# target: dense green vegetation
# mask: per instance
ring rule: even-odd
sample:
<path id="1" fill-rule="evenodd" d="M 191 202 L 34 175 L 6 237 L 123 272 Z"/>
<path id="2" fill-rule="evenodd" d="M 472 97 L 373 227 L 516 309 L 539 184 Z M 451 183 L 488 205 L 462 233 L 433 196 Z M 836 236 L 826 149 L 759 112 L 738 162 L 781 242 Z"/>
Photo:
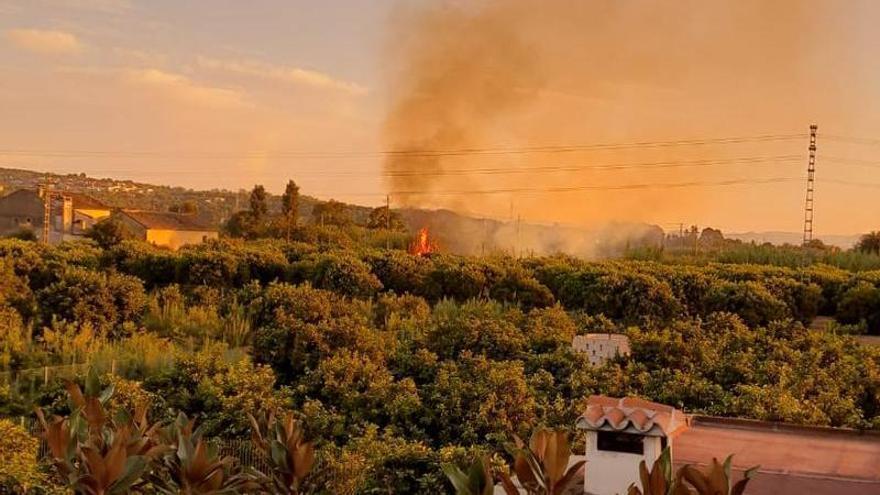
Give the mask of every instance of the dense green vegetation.
<path id="1" fill-rule="evenodd" d="M 116 385 L 115 407 L 148 402 L 155 418 L 170 421 L 180 412 L 198 417 L 208 436 L 239 438 L 250 436 L 249 414 L 258 415 L 269 409 L 294 411 L 317 446 L 317 464 L 311 482 L 316 493 L 405 493 L 450 491 L 440 465 L 480 452 L 498 451 L 515 433 L 524 437 L 536 426 L 571 428 L 584 400 L 591 394 L 635 395 L 699 412 L 810 424 L 880 429 L 880 352 L 857 343 L 847 332 L 880 331 L 880 271 L 852 272 L 824 265 L 795 268 L 741 264 L 678 265 L 644 261 L 589 262 L 563 256 L 519 259 L 502 256 L 479 258 L 437 254 L 421 258 L 383 247 L 382 232 L 337 227 L 295 226 L 290 240 L 224 240 L 171 252 L 128 240 L 104 247 L 90 241 L 50 246 L 19 240 L 0 240 L 0 415 L 27 415 L 36 404 L 56 413 L 68 411 L 60 381 L 46 378 L 42 367 L 89 363 Z M 633 353 L 596 368 L 570 347 L 574 335 L 597 331 L 627 333 Z M 804 328 L 818 314 L 833 316 L 845 324 L 825 333 Z"/>

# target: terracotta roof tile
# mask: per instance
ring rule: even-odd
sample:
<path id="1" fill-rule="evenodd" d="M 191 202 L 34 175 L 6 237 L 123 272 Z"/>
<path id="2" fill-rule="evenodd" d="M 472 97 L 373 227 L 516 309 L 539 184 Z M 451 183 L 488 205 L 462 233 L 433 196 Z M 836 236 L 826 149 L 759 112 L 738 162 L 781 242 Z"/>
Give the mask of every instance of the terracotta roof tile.
<path id="1" fill-rule="evenodd" d="M 216 227 L 211 226 L 201 220 L 198 216 L 168 212 L 162 212 L 138 210 L 127 210 L 122 210 L 122 214 L 127 216 L 147 229 L 153 229 L 187 231 L 217 231 Z"/>
<path id="2" fill-rule="evenodd" d="M 617 399 L 604 396 L 593 396 L 588 399 L 586 410 L 576 423 L 580 429 L 630 431 L 655 436 L 671 436 L 679 432 L 687 426 L 683 414 L 668 406 L 634 398 Z"/>

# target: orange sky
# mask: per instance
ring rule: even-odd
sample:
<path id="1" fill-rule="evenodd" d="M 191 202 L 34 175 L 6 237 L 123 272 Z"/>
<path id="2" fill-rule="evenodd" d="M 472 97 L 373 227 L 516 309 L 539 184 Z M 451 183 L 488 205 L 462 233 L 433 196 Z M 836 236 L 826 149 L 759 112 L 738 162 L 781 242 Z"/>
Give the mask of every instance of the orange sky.
<path id="1" fill-rule="evenodd" d="M 0 151 L 0 165 L 116 177 L 198 188 L 239 188 L 261 183 L 277 193 L 292 176 L 306 193 L 369 204 L 380 204 L 389 190 L 457 191 L 621 186 L 791 178 L 785 182 L 703 187 L 479 195 L 393 196 L 396 203 L 451 207 L 502 218 L 514 212 L 527 220 L 592 225 L 614 220 L 648 221 L 670 228 L 679 222 L 718 226 L 728 231 L 801 229 L 807 126 L 816 121 L 820 127 L 816 201 L 816 233 L 856 233 L 880 227 L 880 204 L 875 198 L 880 186 L 880 146 L 849 143 L 836 137 L 880 137 L 880 63 L 877 58 L 880 4 L 869 1 L 549 1 L 459 2 L 346 0 L 325 7 L 309 1 L 219 1 L 37 0 L 0 2 Z M 588 145 L 594 143 L 698 139 L 798 133 L 804 138 L 764 143 L 442 157 L 387 163 L 377 151 L 404 147 L 445 149 Z M 594 168 L 601 165 L 692 161 L 728 161 L 704 166 Z M 456 173 L 394 180 L 380 176 L 387 171 Z M 486 168 L 518 173 L 465 173 Z M 744 164 L 736 159 L 757 157 L 765 161 Z"/>

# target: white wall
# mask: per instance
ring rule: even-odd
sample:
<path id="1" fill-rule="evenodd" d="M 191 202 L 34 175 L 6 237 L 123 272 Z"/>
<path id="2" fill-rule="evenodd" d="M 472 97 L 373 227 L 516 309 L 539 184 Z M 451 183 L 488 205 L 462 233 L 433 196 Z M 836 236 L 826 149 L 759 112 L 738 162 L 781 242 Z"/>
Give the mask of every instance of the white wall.
<path id="1" fill-rule="evenodd" d="M 612 495 L 625 494 L 631 483 L 639 483 L 639 465 L 642 460 L 646 459 L 649 470 L 661 453 L 661 437 L 644 437 L 644 456 L 635 454 L 603 451 L 597 450 L 597 431 L 586 431 L 586 454 L 585 481 L 584 485 L 585 493 L 596 495 Z"/>

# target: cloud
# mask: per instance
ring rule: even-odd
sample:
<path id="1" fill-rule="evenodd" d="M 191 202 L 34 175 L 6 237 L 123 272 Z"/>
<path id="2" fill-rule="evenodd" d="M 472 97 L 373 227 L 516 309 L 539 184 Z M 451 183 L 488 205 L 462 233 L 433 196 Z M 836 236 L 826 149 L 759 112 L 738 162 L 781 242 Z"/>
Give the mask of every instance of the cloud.
<path id="1" fill-rule="evenodd" d="M 356 83 L 339 79 L 327 74 L 312 70 L 295 67 L 277 65 L 256 61 L 225 60 L 203 57 L 197 57 L 197 64 L 203 68 L 224 71 L 230 73 L 271 80 L 292 84 L 322 89 L 338 91 L 353 95 L 361 95 L 368 92 L 367 88 Z"/>
<path id="2" fill-rule="evenodd" d="M 164 54 L 156 52 L 122 47 L 113 47 L 112 51 L 120 60 L 124 61 L 126 65 L 134 65 L 157 66 L 164 65 L 167 61 L 168 57 Z"/>
<path id="3" fill-rule="evenodd" d="M 74 54 L 79 52 L 83 49 L 83 45 L 76 36 L 68 32 L 53 30 L 25 29 L 11 29 L 6 31 L 5 36 L 8 42 L 21 49 L 36 53 L 45 54 Z"/>
<path id="4" fill-rule="evenodd" d="M 182 101 L 210 107 L 225 108 L 246 107 L 250 106 L 245 95 L 236 90 L 211 86 L 200 84 L 183 75 L 153 68 L 147 69 L 122 69 L 120 73 L 124 81 L 133 85 L 156 89 L 163 91 L 169 96 Z"/>

